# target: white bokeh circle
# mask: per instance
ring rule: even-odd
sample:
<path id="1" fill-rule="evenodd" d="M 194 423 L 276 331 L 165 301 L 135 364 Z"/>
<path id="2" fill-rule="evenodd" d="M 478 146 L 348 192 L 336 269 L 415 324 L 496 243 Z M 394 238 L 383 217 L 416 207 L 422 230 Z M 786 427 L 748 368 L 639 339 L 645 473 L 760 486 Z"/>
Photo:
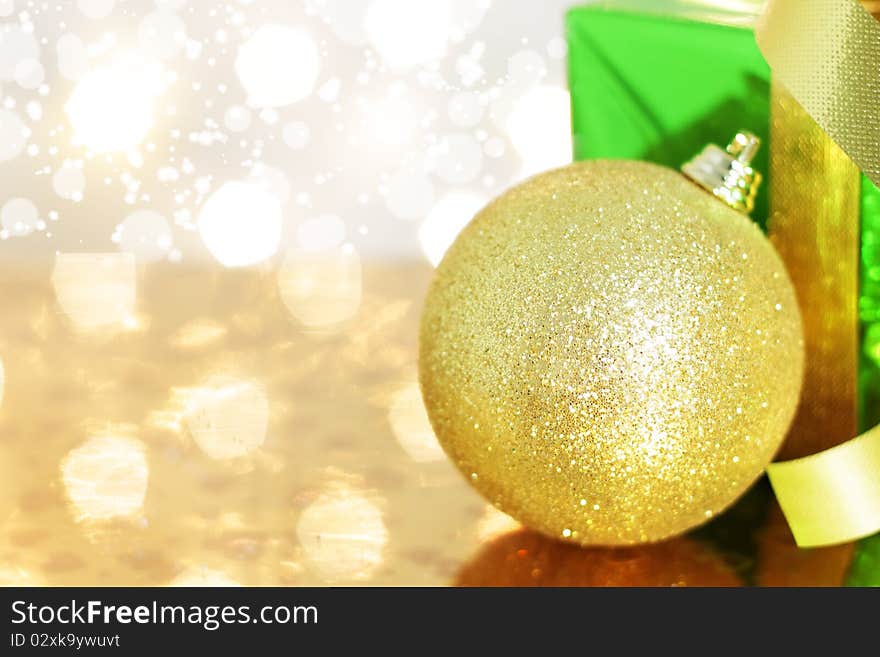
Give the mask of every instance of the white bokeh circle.
<path id="1" fill-rule="evenodd" d="M 25 148 L 30 131 L 14 111 L 0 108 L 0 162 L 11 160 L 18 156 Z"/>
<path id="2" fill-rule="evenodd" d="M 280 244 L 282 224 L 282 210 L 278 199 L 262 184 L 245 181 L 231 181 L 225 183 L 206 200 L 201 209 L 198 220 L 198 229 L 204 244 L 214 258 L 226 267 L 242 267 L 256 264 L 269 258 L 275 254 Z"/>
<path id="3" fill-rule="evenodd" d="M 118 244 L 121 251 L 134 254 L 138 262 L 153 262 L 165 259 L 173 244 L 173 235 L 169 224 L 166 218 L 157 212 L 150 210 L 138 210 L 128 215 L 117 228 L 113 238 Z"/>
<path id="4" fill-rule="evenodd" d="M 239 47 L 234 65 L 236 73 L 248 96 L 249 104 L 256 107 L 282 107 L 302 100 L 313 92 L 319 75 L 320 58 L 317 46 L 312 36 L 303 29 L 277 24 L 269 24 L 259 28 Z"/>
<path id="5" fill-rule="evenodd" d="M 16 236 L 28 235 L 38 228 L 40 221 L 39 213 L 35 204 L 29 199 L 21 197 L 17 197 L 7 200 L 0 208 L 0 226 L 11 235 Z"/>

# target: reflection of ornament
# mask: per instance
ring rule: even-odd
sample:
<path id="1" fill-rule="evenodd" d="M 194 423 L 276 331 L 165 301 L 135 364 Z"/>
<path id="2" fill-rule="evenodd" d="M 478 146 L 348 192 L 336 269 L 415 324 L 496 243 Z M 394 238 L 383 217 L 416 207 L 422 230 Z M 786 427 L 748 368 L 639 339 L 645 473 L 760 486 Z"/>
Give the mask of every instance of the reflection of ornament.
<path id="1" fill-rule="evenodd" d="M 674 171 L 644 162 L 596 161 L 572 165 L 537 177 L 507 192 L 477 215 L 446 254 L 428 294 L 421 331 L 420 377 L 427 410 L 441 443 L 459 467 L 492 503 L 532 528 L 582 544 L 627 544 L 664 539 L 700 524 L 732 503 L 761 473 L 781 443 L 796 406 L 804 367 L 801 327 L 794 290 L 778 257 L 757 226 Z M 740 134 L 727 152 L 712 146 L 685 167 L 693 179 L 733 207 L 748 210 L 759 178 L 747 164 L 758 141 Z"/>
<path id="2" fill-rule="evenodd" d="M 531 531 L 517 531 L 502 536 L 485 547 L 458 573 L 456 586 L 548 587 L 701 586 L 737 587 L 743 584 L 724 561 L 707 546 L 695 540 L 680 538 L 657 544 L 622 548 L 582 548 L 551 540 Z"/>

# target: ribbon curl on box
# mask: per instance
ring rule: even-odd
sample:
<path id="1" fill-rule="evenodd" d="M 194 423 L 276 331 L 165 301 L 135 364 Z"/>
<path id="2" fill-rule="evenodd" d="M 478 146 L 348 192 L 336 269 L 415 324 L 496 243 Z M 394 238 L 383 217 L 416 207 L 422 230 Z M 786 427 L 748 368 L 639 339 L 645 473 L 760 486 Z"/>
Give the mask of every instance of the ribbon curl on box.
<path id="1" fill-rule="evenodd" d="M 796 280 L 800 264 L 807 291 L 806 303 L 819 303 L 813 294 L 857 262 L 857 250 L 851 250 L 856 229 L 846 220 L 858 195 L 857 183 L 829 188 L 829 180 L 857 180 L 850 175 L 857 165 L 873 183 L 880 186 L 880 24 L 855 0 L 769 0 L 755 30 L 758 44 L 783 90 L 774 93 L 774 107 L 797 101 L 797 108 L 829 144 L 823 159 L 822 181 L 805 166 L 800 168 L 800 180 L 792 180 L 792 172 L 779 170 L 788 184 L 777 183 L 780 229 L 790 244 L 799 231 L 811 230 L 816 246 L 827 247 L 825 252 L 816 248 L 812 264 L 793 252 Z M 820 453 L 770 465 L 767 473 L 799 547 L 813 547 L 847 542 L 880 532 L 880 426 L 858 437 Z M 829 312 L 848 338 L 829 348 L 814 373 L 844 381 L 841 368 L 835 368 L 835 359 L 855 362 L 854 350 L 846 351 L 856 343 L 857 304 L 855 290 L 834 290 L 830 306 L 808 309 L 805 321 L 832 323 L 820 314 Z M 809 125 L 799 132 L 782 130 L 777 148 L 814 136 Z M 798 208 L 807 208 L 814 216 L 798 217 Z M 791 165 L 791 158 L 779 157 L 777 161 Z M 827 378 L 818 385 L 828 385 Z"/>

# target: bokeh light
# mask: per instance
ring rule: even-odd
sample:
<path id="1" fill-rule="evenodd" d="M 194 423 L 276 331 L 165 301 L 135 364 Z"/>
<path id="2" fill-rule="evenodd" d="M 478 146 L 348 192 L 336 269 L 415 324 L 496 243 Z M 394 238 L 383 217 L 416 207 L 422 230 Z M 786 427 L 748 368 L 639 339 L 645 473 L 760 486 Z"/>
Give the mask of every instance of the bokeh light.
<path id="1" fill-rule="evenodd" d="M 364 27 L 364 22 L 366 13 L 372 0 L 305 0 L 305 5 L 308 12 L 318 15 L 324 22 L 330 26 L 335 36 L 345 43 L 351 45 L 363 45 L 367 39 Z"/>
<path id="2" fill-rule="evenodd" d="M 404 88 L 397 86 L 385 97 L 367 105 L 365 109 L 367 113 L 366 124 L 367 132 L 373 140 L 382 144 L 393 145 L 399 145 L 409 141 L 418 128 L 419 117 L 413 102 L 407 95 Z"/>
<path id="3" fill-rule="evenodd" d="M 33 32 L 20 25 L 13 23 L 2 23 L 0 27 L 0 81 L 12 81 L 16 79 L 16 70 L 19 64 L 24 61 L 39 61 L 39 53 L 40 49 L 38 41 Z"/>
<path id="4" fill-rule="evenodd" d="M 15 236 L 27 235 L 37 229 L 40 221 L 39 213 L 35 204 L 28 198 L 15 197 L 8 200 L 0 207 L 0 225 L 7 234 Z"/>
<path id="5" fill-rule="evenodd" d="M 485 104 L 479 93 L 471 91 L 466 91 L 457 93 L 450 98 L 447 105 L 447 112 L 452 123 L 461 128 L 469 128 L 479 124 L 483 117 L 485 110 Z"/>
<path id="6" fill-rule="evenodd" d="M 58 3 L 0 0 L 0 164 L 6 192 L 0 198 L 0 256 L 11 281 L 0 318 L 0 444 L 0 521 L 8 531 L 0 539 L 0 580 L 68 585 L 444 584 L 480 541 L 516 524 L 488 509 L 453 468 L 433 435 L 413 373 L 419 304 L 432 269 L 461 229 L 490 198 L 517 180 L 521 164 L 535 155 L 516 138 L 517 101 L 536 89 L 564 85 L 561 3 L 531 14 L 491 0 L 340 0 L 192 2 L 185 0 L 80 0 Z M 536 131 L 563 121 L 552 102 L 532 112 Z"/>
<path id="7" fill-rule="evenodd" d="M 51 280 L 59 306 L 78 331 L 88 332 L 102 330 L 120 330 L 133 327 L 136 322 L 135 314 L 136 292 L 136 262 L 131 254 L 117 254 L 59 253 L 56 257 Z"/>
<path id="8" fill-rule="evenodd" d="M 235 71 L 248 96 L 248 103 L 257 107 L 280 107 L 300 101 L 312 93 L 319 74 L 320 58 L 314 39 L 303 29 L 277 24 L 261 26 L 239 49 L 235 62 Z"/>
<path id="9" fill-rule="evenodd" d="M 83 200 L 86 183 L 86 177 L 81 167 L 70 161 L 65 161 L 54 173 L 52 179 L 52 186 L 54 191 L 60 198 L 77 202 Z"/>
<path id="10" fill-rule="evenodd" d="M 445 0 L 374 0 L 368 8 L 365 18 L 365 31 L 370 43 L 393 70 L 404 70 L 439 59 L 446 53 L 451 21 L 449 2 Z"/>
<path id="11" fill-rule="evenodd" d="M 160 69 L 153 63 L 131 56 L 120 58 L 113 64 L 90 72 L 78 82 L 65 107 L 74 132 L 74 141 L 96 152 L 124 151 L 133 148 L 143 141 L 153 124 L 153 107 L 155 97 L 162 92 L 163 82 Z"/>
<path id="12" fill-rule="evenodd" d="M 291 192 L 291 185 L 283 171 L 276 167 L 267 164 L 263 162 L 256 162 L 251 168 L 246 182 L 258 184 L 260 186 L 276 198 L 279 203 L 283 206 L 290 200 Z"/>
<path id="13" fill-rule="evenodd" d="M 508 59 L 508 75 L 510 83 L 517 88 L 529 89 L 543 81 L 547 74 L 547 68 L 543 57 L 538 53 L 533 50 L 528 49 L 517 52 Z"/>
<path id="14" fill-rule="evenodd" d="M 183 404 L 182 417 L 194 441 L 205 454 L 214 459 L 222 460 L 242 457 L 258 449 L 265 441 L 269 418 L 269 403 L 265 386 L 259 381 L 240 379 L 218 374 L 196 388 L 175 391 Z"/>
<path id="15" fill-rule="evenodd" d="M 90 439 L 80 446 L 71 450 L 61 462 L 61 479 L 68 497 L 73 506 L 78 521 L 96 521 L 128 516 L 138 513 L 142 508 L 147 489 L 149 472 L 145 445 L 136 439 L 119 436 L 99 436 Z"/>
<path id="16" fill-rule="evenodd" d="M 115 7 L 115 0 L 76 0 L 77 7 L 85 16 L 91 19 L 100 19 L 109 16 Z"/>
<path id="17" fill-rule="evenodd" d="M 435 174 L 442 180 L 451 184 L 461 184 L 473 181 L 481 173 L 483 161 L 483 150 L 479 142 L 472 135 L 465 133 L 444 135 L 430 153 Z"/>
<path id="18" fill-rule="evenodd" d="M 232 105 L 226 111 L 224 115 L 224 124 L 227 129 L 233 132 L 244 132 L 251 126 L 252 118 L 252 113 L 250 109 L 241 105 Z"/>
<path id="19" fill-rule="evenodd" d="M 150 210 L 138 210 L 125 217 L 117 227 L 111 239 L 118 244 L 121 251 L 133 254 L 138 262 L 153 262 L 164 259 L 171 248 L 173 238 L 171 228 L 166 218 L 157 212 Z"/>
<path id="20" fill-rule="evenodd" d="M 389 538 L 382 512 L 379 506 L 362 492 L 344 487 L 323 494 L 302 511 L 297 524 L 296 533 L 308 562 L 328 583 L 367 581 L 384 561 L 384 554 Z"/>
<path id="21" fill-rule="evenodd" d="M 31 90 L 38 88 L 43 83 L 45 75 L 45 69 L 38 59 L 31 58 L 27 58 L 19 61 L 16 65 L 14 75 L 15 80 L 19 86 L 24 89 Z"/>
<path id="22" fill-rule="evenodd" d="M 385 186 L 385 198 L 388 209 L 397 218 L 408 220 L 420 219 L 426 215 L 432 206 L 434 199 L 435 187 L 428 175 L 418 168 L 412 167 L 406 167 L 394 173 Z"/>
<path id="23" fill-rule="evenodd" d="M 141 51 L 152 57 L 159 59 L 169 59 L 177 54 L 184 46 L 186 39 L 186 29 L 184 21 L 170 10 L 160 10 L 147 15 L 141 20 L 138 30 L 138 35 Z"/>
<path id="24" fill-rule="evenodd" d="M 229 267 L 249 266 L 263 261 L 275 254 L 280 244 L 282 223 L 282 210 L 278 199 L 262 184 L 243 181 L 232 181 L 223 184 L 202 206 L 198 221 L 199 232 L 205 245 L 212 255 L 223 265 Z"/>
<path id="25" fill-rule="evenodd" d="M 487 0 L 304 0 L 302 11 L 282 12 L 275 4 L 235 3 L 207 13 L 197 25 L 194 4 L 175 0 L 148 0 L 133 4 L 86 0 L 70 9 L 36 7 L 0 25 L 0 76 L 15 86 L 0 105 L 0 159 L 27 156 L 35 173 L 49 181 L 56 200 L 101 203 L 113 223 L 93 222 L 88 243 L 71 247 L 67 217 L 77 217 L 87 208 L 45 205 L 45 245 L 59 251 L 102 248 L 95 241 L 110 236 L 119 243 L 123 219 L 141 209 L 165 216 L 170 236 L 162 228 L 162 255 L 138 255 L 138 262 L 201 260 L 207 253 L 231 268 L 264 262 L 289 243 L 288 225 L 295 226 L 302 216 L 344 214 L 350 242 L 365 262 L 391 254 L 411 258 L 419 251 L 418 233 L 410 227 L 393 228 L 393 219 L 422 222 L 447 194 L 494 195 L 521 176 L 570 158 L 564 116 L 549 90 L 562 93 L 564 40 L 556 33 L 525 38 L 500 30 L 507 8 Z M 211 200 L 227 181 L 260 182 L 281 205 L 282 227 L 276 247 L 271 221 L 258 217 L 246 232 Z M 60 96 L 65 102 L 69 125 L 54 123 L 52 101 Z M 475 34 L 490 9 L 496 16 Z M 218 222 L 198 221 L 206 209 Z M 44 31 L 56 15 L 60 29 Z M 95 157 L 124 151 L 124 158 Z M 30 195 L 43 212 L 42 198 Z"/>
<path id="26" fill-rule="evenodd" d="M 413 461 L 420 463 L 427 463 L 445 460 L 445 455 L 433 431 L 423 404 L 418 382 L 410 382 L 399 388 L 392 396 L 388 412 L 388 419 L 397 441 Z"/>
<path id="27" fill-rule="evenodd" d="M 15 158 L 22 153 L 25 147 L 30 131 L 21 120 L 16 112 L 11 110 L 0 108 L 0 162 L 11 160 Z"/>
<path id="28" fill-rule="evenodd" d="M 293 317 L 308 329 L 335 329 L 355 316 L 360 308 L 362 296 L 362 265 L 357 252 L 350 243 L 326 248 L 295 248 L 288 251 L 278 271 L 278 285 L 282 300 Z"/>
<path id="29" fill-rule="evenodd" d="M 322 251 L 332 249 L 342 244 L 346 235 L 346 227 L 344 221 L 336 215 L 323 215 L 302 221 L 297 227 L 297 242 L 302 249 L 310 251 Z"/>
<path id="30" fill-rule="evenodd" d="M 68 80 L 77 81 L 84 77 L 88 71 L 89 63 L 88 51 L 82 40 L 75 34 L 67 33 L 58 38 L 56 45 L 56 64 L 60 75 Z"/>
<path id="31" fill-rule="evenodd" d="M 435 266 L 439 264 L 447 250 L 459 233 L 486 204 L 488 199 L 481 195 L 470 192 L 448 192 L 437 201 L 422 224 L 419 231 L 419 240 L 423 253 L 431 264 Z"/>
<path id="32" fill-rule="evenodd" d="M 300 150 L 308 145 L 310 137 L 310 130 L 307 124 L 302 121 L 290 121 L 284 125 L 282 132 L 282 139 L 287 146 L 294 150 Z"/>
<path id="33" fill-rule="evenodd" d="M 534 88 L 515 101 L 506 122 L 507 133 L 522 162 L 521 177 L 528 176 L 569 163 L 572 159 L 572 142 L 570 128 L 570 100 L 568 91 L 557 86 L 542 85 Z"/>

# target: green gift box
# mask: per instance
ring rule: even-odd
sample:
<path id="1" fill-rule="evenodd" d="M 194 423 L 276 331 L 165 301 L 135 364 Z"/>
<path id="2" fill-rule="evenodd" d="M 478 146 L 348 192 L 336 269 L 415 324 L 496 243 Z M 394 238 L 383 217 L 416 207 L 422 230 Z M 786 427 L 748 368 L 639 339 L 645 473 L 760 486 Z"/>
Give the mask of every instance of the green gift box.
<path id="1" fill-rule="evenodd" d="M 724 143 L 742 128 L 757 134 L 765 145 L 752 165 L 767 175 L 752 217 L 765 231 L 772 222 L 771 203 L 774 185 L 780 185 L 779 198 L 783 197 L 791 180 L 773 180 L 771 156 L 800 158 L 819 177 L 835 154 L 799 152 L 804 136 L 791 127 L 784 141 L 770 123 L 785 112 L 784 90 L 772 88 L 770 70 L 756 44 L 752 26 L 764 2 L 743 0 L 727 3 L 673 0 L 621 0 L 590 4 L 570 10 L 566 16 L 574 159 L 643 159 L 677 169 L 708 143 Z M 880 190 L 856 171 L 850 174 L 859 215 L 853 218 L 852 272 L 840 274 L 852 290 L 852 350 L 845 359 L 853 382 L 837 392 L 852 403 L 851 422 L 837 420 L 835 437 L 839 443 L 880 422 Z M 760 523 L 769 493 L 765 484 L 757 487 L 736 507 L 700 532 L 746 563 L 754 559 L 755 541 L 743 535 L 742 523 Z M 880 585 L 880 536 L 860 541 L 844 581 L 851 585 Z M 815 419 L 813 409 L 809 400 L 804 405 L 792 433 Z M 811 355 L 811 319 L 806 312 L 808 363 Z M 777 246 L 792 268 L 784 245 L 777 241 Z M 813 369 L 814 381 L 824 373 Z M 824 333 L 812 342 L 828 338 Z"/>
<path id="2" fill-rule="evenodd" d="M 567 17 L 574 153 L 576 159 L 616 158 L 652 161 L 677 169 L 707 144 L 730 138 L 744 126 L 766 142 L 769 138 L 770 71 L 756 45 L 752 31 L 742 25 L 750 14 L 722 14 L 685 10 L 691 4 L 652 2 L 652 14 L 617 10 L 617 6 L 636 7 L 648 4 L 628 2 L 591 5 L 571 10 Z M 752 216 L 762 225 L 766 225 L 768 193 L 765 189 Z M 757 170 L 768 171 L 767 149 L 762 149 L 753 164 Z M 658 13 L 665 7 L 675 13 Z"/>

